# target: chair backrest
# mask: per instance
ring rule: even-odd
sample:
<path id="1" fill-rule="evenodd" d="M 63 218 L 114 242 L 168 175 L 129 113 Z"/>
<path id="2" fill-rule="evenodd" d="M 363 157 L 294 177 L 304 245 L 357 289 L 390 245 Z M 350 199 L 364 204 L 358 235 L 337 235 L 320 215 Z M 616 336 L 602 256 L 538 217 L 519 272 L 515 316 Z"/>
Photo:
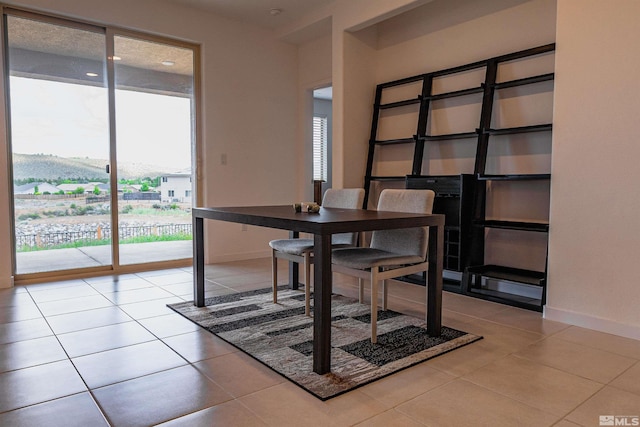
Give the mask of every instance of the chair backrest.
<path id="1" fill-rule="evenodd" d="M 354 209 L 360 209 L 363 203 L 365 191 L 360 188 L 348 188 L 346 189 L 329 189 L 325 192 L 322 203 L 323 207 L 333 208 Z M 355 245 L 357 241 L 357 233 L 341 233 L 332 236 L 332 244 L 342 244 Z"/>
<path id="2" fill-rule="evenodd" d="M 373 231 L 370 247 L 404 255 L 419 256 L 426 260 L 428 241 L 428 227 L 419 227 L 415 228 Z M 426 190 L 384 189 L 380 195 L 377 210 L 386 211 L 431 214 L 435 195 L 432 190 Z"/>

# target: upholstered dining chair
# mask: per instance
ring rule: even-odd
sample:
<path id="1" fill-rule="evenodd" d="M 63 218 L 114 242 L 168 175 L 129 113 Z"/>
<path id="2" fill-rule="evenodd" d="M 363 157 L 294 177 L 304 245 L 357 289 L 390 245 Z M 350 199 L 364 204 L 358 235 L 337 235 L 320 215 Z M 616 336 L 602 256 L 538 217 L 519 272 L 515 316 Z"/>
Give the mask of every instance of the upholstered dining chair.
<path id="1" fill-rule="evenodd" d="M 273 302 L 277 304 L 277 259 L 279 258 L 303 264 L 305 279 L 305 315 L 310 316 L 310 290 L 311 284 L 310 273 L 311 265 L 313 262 L 313 251 L 314 243 L 313 239 L 280 239 L 278 240 L 272 240 L 269 244 L 272 249 L 272 278 Z M 364 198 L 364 189 L 356 188 L 349 188 L 347 189 L 328 189 L 325 193 L 322 202 L 322 207 L 328 208 L 361 209 Z M 357 242 L 357 233 L 341 233 L 332 236 L 332 248 L 354 246 Z"/>
<path id="2" fill-rule="evenodd" d="M 357 277 L 359 284 L 359 300 L 363 303 L 363 280 L 367 279 L 371 280 L 371 343 L 377 343 L 378 282 L 382 281 L 382 309 L 387 310 L 387 291 L 386 280 L 428 270 L 427 254 L 428 242 L 428 227 L 418 227 L 405 229 L 381 230 L 373 232 L 369 247 L 336 248 L 332 253 L 332 271 Z M 435 195 L 432 190 L 402 190 L 386 189 L 381 192 L 377 208 L 380 211 L 389 211 L 431 214 Z"/>

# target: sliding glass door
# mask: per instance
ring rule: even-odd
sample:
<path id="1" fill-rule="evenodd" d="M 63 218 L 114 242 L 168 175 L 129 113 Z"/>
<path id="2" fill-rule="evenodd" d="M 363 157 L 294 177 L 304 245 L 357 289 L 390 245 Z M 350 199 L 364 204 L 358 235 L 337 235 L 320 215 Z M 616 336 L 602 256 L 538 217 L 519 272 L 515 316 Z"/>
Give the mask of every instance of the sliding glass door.
<path id="1" fill-rule="evenodd" d="M 5 8 L 5 25 L 8 103 L 13 182 L 15 274 L 22 275 L 74 272 L 79 269 L 118 270 L 120 266 L 191 259 L 192 254 L 190 209 L 194 200 L 192 154 L 195 139 L 194 65 L 196 47 L 120 31 Z"/>
<path id="2" fill-rule="evenodd" d="M 9 96 L 13 178 L 16 274 L 112 265 L 112 252 L 109 244 L 111 227 L 110 176 L 106 170 L 110 151 L 105 32 L 91 27 L 62 25 L 52 21 L 44 22 L 26 17 L 9 15 L 6 19 L 7 59 L 9 74 Z"/>
<path id="3" fill-rule="evenodd" d="M 115 97 L 118 185 L 122 195 L 118 209 L 119 249 L 120 264 L 130 264 L 192 258 L 191 223 L 191 208 L 193 201 L 192 158 L 193 71 L 194 57 L 192 49 L 117 34 L 114 39 Z"/>

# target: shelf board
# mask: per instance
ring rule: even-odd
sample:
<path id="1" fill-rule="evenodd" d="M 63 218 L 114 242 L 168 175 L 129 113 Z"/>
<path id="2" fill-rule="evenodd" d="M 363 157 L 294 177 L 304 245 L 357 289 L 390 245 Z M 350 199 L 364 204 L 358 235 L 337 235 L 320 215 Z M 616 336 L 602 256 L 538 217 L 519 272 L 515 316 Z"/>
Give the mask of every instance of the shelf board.
<path id="1" fill-rule="evenodd" d="M 372 176 L 368 178 L 372 181 L 392 181 L 405 180 L 406 176 Z"/>
<path id="2" fill-rule="evenodd" d="M 450 98 L 464 96 L 479 93 L 483 93 L 485 89 L 481 86 L 477 87 L 471 88 L 461 90 L 438 94 L 432 95 L 425 98 L 432 101 Z"/>
<path id="3" fill-rule="evenodd" d="M 511 134 L 526 133 L 530 133 L 535 132 L 548 131 L 552 130 L 552 124 L 542 124 L 536 125 L 517 127 L 496 129 L 489 128 L 484 132 L 493 135 Z"/>
<path id="4" fill-rule="evenodd" d="M 483 265 L 479 266 L 472 266 L 467 268 L 467 271 L 472 274 L 477 274 L 494 279 L 526 284 L 536 286 L 544 286 L 546 281 L 544 272 L 535 271 L 496 265 Z"/>
<path id="5" fill-rule="evenodd" d="M 549 73 L 547 74 L 534 76 L 526 78 L 518 79 L 494 84 L 493 87 L 496 89 L 501 89 L 532 84 L 541 82 L 554 80 L 554 73 Z"/>
<path id="6" fill-rule="evenodd" d="M 474 221 L 474 224 L 477 225 L 489 228 L 496 228 L 503 229 L 524 231 L 541 232 L 548 232 L 549 228 L 549 223 L 526 222 L 516 221 L 491 220 L 487 220 L 483 221 Z"/>
<path id="7" fill-rule="evenodd" d="M 482 174 L 478 174 L 476 178 L 480 181 L 498 180 L 507 181 L 519 181 L 542 180 L 549 180 L 552 176 L 549 174 L 514 174 L 496 175 Z"/>
<path id="8" fill-rule="evenodd" d="M 435 135 L 429 135 L 420 137 L 420 139 L 427 141 L 433 141 L 450 140 L 461 139 L 474 138 L 478 136 L 478 131 L 469 132 L 449 134 Z"/>
<path id="9" fill-rule="evenodd" d="M 421 100 L 418 96 L 417 98 L 409 99 L 390 103 L 384 104 L 380 104 L 379 107 L 381 109 L 388 109 L 405 106 L 410 105 L 418 104 L 422 101 Z"/>
<path id="10" fill-rule="evenodd" d="M 403 144 L 414 143 L 415 139 L 413 137 L 409 138 L 402 138 L 386 140 L 377 140 L 373 142 L 377 145 L 394 145 Z"/>

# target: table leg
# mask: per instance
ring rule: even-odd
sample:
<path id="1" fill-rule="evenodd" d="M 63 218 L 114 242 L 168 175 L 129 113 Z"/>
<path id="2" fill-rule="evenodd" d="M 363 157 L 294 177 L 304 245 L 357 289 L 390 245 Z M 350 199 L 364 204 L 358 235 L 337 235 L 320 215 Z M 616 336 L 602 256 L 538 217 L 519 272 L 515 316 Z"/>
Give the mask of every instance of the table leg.
<path id="1" fill-rule="evenodd" d="M 205 293 L 204 290 L 204 233 L 203 218 L 197 217 L 193 217 L 193 253 L 194 299 L 194 305 L 200 307 L 204 306 Z"/>
<path id="2" fill-rule="evenodd" d="M 299 264 L 295 262 L 289 261 L 289 284 L 292 289 L 297 290 L 299 287 Z M 289 239 L 295 239 L 299 238 L 299 232 L 295 231 L 289 231 Z"/>
<path id="3" fill-rule="evenodd" d="M 324 374 L 330 372 L 331 356 L 331 298 L 332 284 L 331 261 L 331 235 L 314 235 L 314 321 L 313 344 L 313 372 L 320 374 Z"/>
<path id="4" fill-rule="evenodd" d="M 430 336 L 440 336 L 442 323 L 442 274 L 444 242 L 444 227 L 442 225 L 429 227 L 428 260 L 429 264 L 428 268 L 427 287 L 427 331 Z"/>

